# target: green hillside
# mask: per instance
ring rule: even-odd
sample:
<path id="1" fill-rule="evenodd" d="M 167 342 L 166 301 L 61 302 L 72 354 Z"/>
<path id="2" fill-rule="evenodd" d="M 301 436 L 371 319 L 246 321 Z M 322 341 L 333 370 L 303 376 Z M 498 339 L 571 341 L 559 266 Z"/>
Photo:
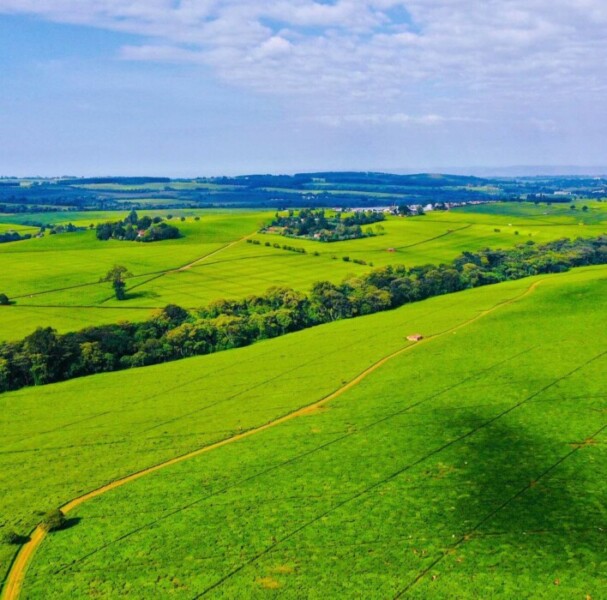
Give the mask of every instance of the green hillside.
<path id="1" fill-rule="evenodd" d="M 589 210 L 572 211 L 566 207 L 519 203 L 482 205 L 410 218 L 393 217 L 384 222 L 383 236 L 333 243 L 286 239 L 281 236 L 254 234 L 272 214 L 267 212 L 173 211 L 187 220 L 173 219 L 185 237 L 153 244 L 134 244 L 117 241 L 101 242 L 96 240 L 94 231 L 77 232 L 0 245 L 0 269 L 3 275 L 0 291 L 15 301 L 14 305 L 0 308 L 0 339 L 22 338 L 41 325 L 49 325 L 63 332 L 76 330 L 89 325 L 144 320 L 154 309 L 173 303 L 194 309 L 218 298 L 236 298 L 264 292 L 271 285 L 286 285 L 306 292 L 319 278 L 337 282 L 351 274 L 361 274 L 376 266 L 391 264 L 415 265 L 450 261 L 464 250 L 472 251 L 486 247 L 510 247 L 528 240 L 544 242 L 564 237 L 595 236 L 605 232 L 607 225 L 607 204 L 588 201 Z M 127 300 L 118 302 L 113 297 L 111 287 L 98 281 L 115 264 L 125 265 L 135 276 L 128 281 Z M 80 225 L 117 219 L 117 213 L 70 213 L 69 220 Z M 273 247 L 274 243 L 306 249 L 307 254 L 301 254 Z M 246 243 L 245 236 L 260 241 L 259 245 Z M 352 260 L 364 261 L 367 265 L 355 264 Z M 20 215 L 15 221 L 28 220 Z"/>
<path id="2" fill-rule="evenodd" d="M 335 323 L 236 350 L 160 366 L 93 377 L 2 395 L 2 462 L 4 526 L 25 535 L 45 511 L 117 478 L 264 424 L 317 401 L 348 384 L 377 361 L 406 349 L 352 387 L 315 411 L 149 475 L 87 502 L 70 514 L 74 525 L 45 539 L 25 581 L 24 598 L 101 597 L 264 597 L 276 590 L 287 597 L 393 597 L 403 591 L 413 597 L 457 597 L 466 592 L 484 598 L 499 589 L 504 596 L 598 597 L 603 551 L 605 461 L 601 461 L 605 391 L 600 376 L 606 365 L 604 340 L 594 334 L 604 328 L 607 270 L 603 267 L 503 284 L 433 299 L 369 317 Z M 427 339 L 417 345 L 404 339 L 412 332 L 423 332 Z M 5 570 L 15 547 L 0 545 Z"/>

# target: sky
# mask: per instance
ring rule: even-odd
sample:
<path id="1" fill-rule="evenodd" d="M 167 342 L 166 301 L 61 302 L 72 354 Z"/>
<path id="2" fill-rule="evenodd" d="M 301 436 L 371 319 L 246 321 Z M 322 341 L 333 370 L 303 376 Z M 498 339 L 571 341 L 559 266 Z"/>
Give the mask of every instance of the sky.
<path id="1" fill-rule="evenodd" d="M 104 175 L 159 175 L 183 177 L 252 173 L 288 173 L 319 170 L 462 171 L 518 165 L 607 166 L 607 2 L 599 0 L 0 0 L 0 176 Z"/>

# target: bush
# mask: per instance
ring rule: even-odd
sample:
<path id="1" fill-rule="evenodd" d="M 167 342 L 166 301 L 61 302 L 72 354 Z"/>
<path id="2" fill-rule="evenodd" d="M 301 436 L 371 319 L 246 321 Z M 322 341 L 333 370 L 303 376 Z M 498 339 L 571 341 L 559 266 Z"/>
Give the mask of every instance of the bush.
<path id="1" fill-rule="evenodd" d="M 7 295 L 3 293 L 0 293 L 0 305 L 9 305 L 10 303 L 10 301 Z"/>
<path id="2" fill-rule="evenodd" d="M 55 531 L 60 529 L 64 527 L 66 523 L 66 518 L 63 512 L 59 509 L 55 509 L 48 512 L 44 515 L 40 524 L 43 529 L 48 532 Z"/>
<path id="3" fill-rule="evenodd" d="M 3 543 L 12 545 L 16 545 L 21 544 L 26 540 L 25 536 L 20 535 L 14 531 L 10 530 L 12 531 L 7 531 L 2 533 L 1 539 Z"/>

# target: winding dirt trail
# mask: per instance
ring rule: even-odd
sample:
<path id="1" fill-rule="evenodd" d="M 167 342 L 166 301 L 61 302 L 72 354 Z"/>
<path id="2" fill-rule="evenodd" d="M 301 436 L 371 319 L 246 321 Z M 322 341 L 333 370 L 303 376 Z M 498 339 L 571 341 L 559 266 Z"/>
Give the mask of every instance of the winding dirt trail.
<path id="1" fill-rule="evenodd" d="M 134 473 L 98 488 L 70 501 L 61 507 L 62 512 L 66 514 L 89 500 L 157 471 L 249 437 L 296 418 L 311 414 L 357 385 L 371 374 L 393 359 L 417 347 L 466 327 L 501 308 L 511 305 L 532 293 L 543 280 L 539 280 L 530 285 L 525 291 L 512 298 L 500 302 L 488 309 L 480 312 L 475 316 L 442 332 L 427 337 L 417 342 L 412 342 L 377 361 L 341 387 L 319 400 L 260 426 L 182 455 Z M 6 580 L 2 596 L 3 600 L 18 600 L 27 569 L 37 549 L 45 539 L 47 532 L 39 525 L 31 535 L 29 541 L 23 545 L 13 561 Z"/>

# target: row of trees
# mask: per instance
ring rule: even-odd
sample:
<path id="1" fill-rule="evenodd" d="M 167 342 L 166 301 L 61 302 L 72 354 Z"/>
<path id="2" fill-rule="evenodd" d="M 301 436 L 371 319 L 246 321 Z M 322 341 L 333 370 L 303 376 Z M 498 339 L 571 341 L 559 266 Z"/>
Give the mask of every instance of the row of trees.
<path id="1" fill-rule="evenodd" d="M 9 231 L 4 233 L 0 233 L 0 244 L 5 243 L 31 239 L 32 235 L 28 233 L 23 235 L 22 235 L 15 231 Z"/>
<path id="2" fill-rule="evenodd" d="M 607 263 L 607 235 L 592 239 L 560 240 L 539 247 L 530 241 L 511 250 L 486 250 L 464 253 L 449 265 L 426 265 L 407 268 L 401 265 L 377 268 L 362 276 L 348 279 L 337 285 L 327 281 L 317 282 L 308 295 L 285 287 L 273 287 L 263 295 L 237 300 L 217 300 L 193 312 L 171 304 L 143 323 L 122 323 L 88 328 L 61 336 L 51 328 L 40 328 L 23 340 L 0 344 L 0 391 L 64 380 L 85 375 L 153 364 L 247 345 L 262 339 L 271 338 L 319 324 L 378 312 L 437 295 L 538 274 L 563 272 L 573 267 Z"/>

